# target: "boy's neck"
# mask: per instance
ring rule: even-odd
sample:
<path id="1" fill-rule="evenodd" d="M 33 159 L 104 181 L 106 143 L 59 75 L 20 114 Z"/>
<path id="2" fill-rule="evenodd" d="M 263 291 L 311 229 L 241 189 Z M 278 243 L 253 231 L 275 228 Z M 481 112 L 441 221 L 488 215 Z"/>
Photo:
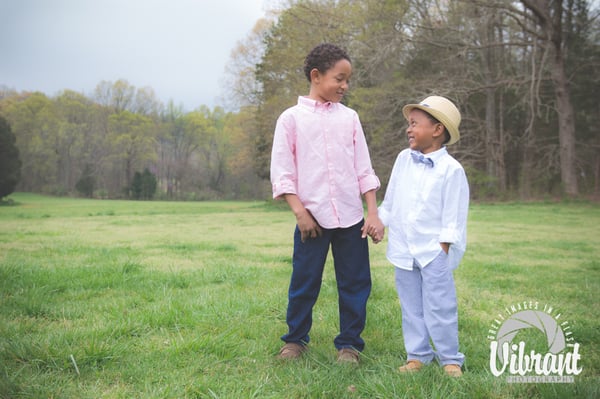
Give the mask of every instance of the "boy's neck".
<path id="1" fill-rule="evenodd" d="M 325 103 L 324 99 L 315 92 L 312 90 L 311 90 L 308 95 L 307 98 L 308 98 L 317 102 L 318 103 Z"/>
<path id="2" fill-rule="evenodd" d="M 417 150 L 419 151 L 423 154 L 429 154 L 437 151 L 444 147 L 444 145 L 439 143 L 434 143 L 433 145 L 423 150 Z"/>

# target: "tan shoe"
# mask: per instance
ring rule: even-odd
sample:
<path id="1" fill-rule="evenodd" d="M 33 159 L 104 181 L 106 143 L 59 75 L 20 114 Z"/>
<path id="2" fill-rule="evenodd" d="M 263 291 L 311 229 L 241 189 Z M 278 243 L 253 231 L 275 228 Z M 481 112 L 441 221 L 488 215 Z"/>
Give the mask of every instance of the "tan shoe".
<path id="1" fill-rule="evenodd" d="M 455 364 L 448 364 L 443 367 L 446 374 L 449 376 L 457 378 L 462 376 L 462 371 L 460 366 Z"/>
<path id="2" fill-rule="evenodd" d="M 421 369 L 424 365 L 421 361 L 417 360 L 410 360 L 404 365 L 399 367 L 399 371 L 402 373 L 412 373 L 420 371 Z"/>
<path id="3" fill-rule="evenodd" d="M 308 350 L 307 346 L 300 344 L 291 342 L 285 344 L 280 350 L 277 358 L 282 360 L 297 359 L 301 357 L 304 352 Z"/>
<path id="4" fill-rule="evenodd" d="M 338 351 L 337 360 L 340 363 L 349 363 L 358 364 L 359 362 L 359 352 L 356 350 L 352 348 L 343 348 Z"/>

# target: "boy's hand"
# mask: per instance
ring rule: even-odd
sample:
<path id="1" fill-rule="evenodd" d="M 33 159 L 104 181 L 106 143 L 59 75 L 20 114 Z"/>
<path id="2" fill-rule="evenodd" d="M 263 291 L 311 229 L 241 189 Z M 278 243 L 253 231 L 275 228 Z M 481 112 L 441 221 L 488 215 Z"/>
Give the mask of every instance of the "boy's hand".
<path id="1" fill-rule="evenodd" d="M 304 206 L 296 194 L 285 194 L 285 199 L 296 217 L 298 227 L 301 234 L 301 241 L 304 242 L 308 238 L 314 238 L 322 236 L 322 230 L 310 212 Z"/>
<path id="2" fill-rule="evenodd" d="M 379 218 L 377 214 L 369 214 L 365 220 L 365 223 L 361 230 L 362 232 L 362 238 L 366 238 L 368 234 L 372 239 L 373 243 L 377 244 L 383 240 L 385 231 L 385 227 Z"/>
<path id="3" fill-rule="evenodd" d="M 448 254 L 449 250 L 449 248 L 450 244 L 448 243 L 440 243 L 440 247 L 441 246 L 443 251 L 447 254 Z"/>
<path id="4" fill-rule="evenodd" d="M 304 242 L 308 238 L 316 238 L 321 236 L 322 232 L 321 228 L 315 220 L 311 213 L 305 209 L 297 214 L 296 213 L 297 224 L 301 234 L 301 241 Z"/>
<path id="5" fill-rule="evenodd" d="M 384 237 L 384 226 L 378 216 L 378 212 L 376 202 L 376 190 L 374 189 L 364 193 L 365 200 L 367 204 L 367 216 L 363 227 L 361 230 L 363 239 L 367 237 L 367 235 L 371 237 L 374 243 L 376 244 L 382 241 Z"/>

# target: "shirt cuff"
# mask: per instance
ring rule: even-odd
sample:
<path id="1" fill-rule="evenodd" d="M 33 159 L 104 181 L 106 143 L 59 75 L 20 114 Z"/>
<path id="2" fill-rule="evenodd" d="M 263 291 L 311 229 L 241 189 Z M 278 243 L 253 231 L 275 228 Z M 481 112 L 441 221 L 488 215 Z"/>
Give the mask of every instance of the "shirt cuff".
<path id="1" fill-rule="evenodd" d="M 369 191 L 373 190 L 377 190 L 379 189 L 381 185 L 379 180 L 377 176 L 373 174 L 371 175 L 367 175 L 359 179 L 359 185 L 361 193 L 364 194 Z"/>
<path id="2" fill-rule="evenodd" d="M 291 180 L 283 180 L 275 184 L 274 182 L 272 185 L 273 197 L 275 199 L 280 197 L 285 194 L 296 194 L 296 190 L 295 185 Z"/>
<path id="3" fill-rule="evenodd" d="M 440 233 L 439 238 L 439 242 L 442 243 L 448 243 L 452 244 L 457 243 L 460 239 L 460 231 L 455 228 L 443 228 Z"/>
<path id="4" fill-rule="evenodd" d="M 384 208 L 380 206 L 378 209 L 378 216 L 383 224 L 384 226 L 388 227 L 389 225 L 389 219 L 390 217 L 389 212 L 387 212 Z"/>

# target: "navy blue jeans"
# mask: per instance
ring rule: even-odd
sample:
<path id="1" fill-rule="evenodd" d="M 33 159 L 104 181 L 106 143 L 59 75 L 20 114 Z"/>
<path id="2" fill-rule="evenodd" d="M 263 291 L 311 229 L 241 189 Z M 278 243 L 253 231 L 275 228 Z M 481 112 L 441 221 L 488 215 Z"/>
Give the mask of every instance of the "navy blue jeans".
<path id="1" fill-rule="evenodd" d="M 302 243 L 300 230 L 296 227 L 294 238 L 293 268 L 288 297 L 287 321 L 289 332 L 281 337 L 284 342 L 309 343 L 309 334 L 312 324 L 312 311 L 320 291 L 324 266 L 331 245 L 338 291 L 339 316 L 340 328 L 339 334 L 334 340 L 334 344 L 337 349 L 352 347 L 360 351 L 364 349 L 364 342 L 360 335 L 364 329 L 366 320 L 366 305 L 371 289 L 371 281 L 368 246 L 368 241 L 360 236 L 364 220 L 357 224 L 348 228 L 324 229 L 322 236 L 313 239 L 308 238 Z"/>

